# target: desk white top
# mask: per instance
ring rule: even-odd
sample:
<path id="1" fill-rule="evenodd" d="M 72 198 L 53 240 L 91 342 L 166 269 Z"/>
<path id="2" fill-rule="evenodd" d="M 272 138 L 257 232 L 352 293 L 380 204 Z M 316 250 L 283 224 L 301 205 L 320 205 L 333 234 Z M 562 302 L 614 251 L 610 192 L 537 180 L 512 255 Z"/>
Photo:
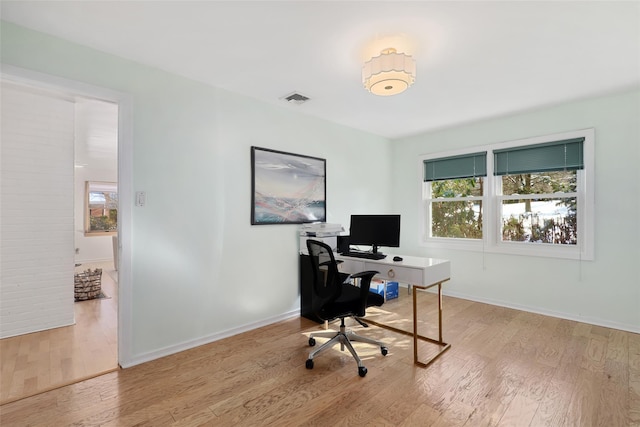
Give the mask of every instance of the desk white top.
<path id="1" fill-rule="evenodd" d="M 387 254 L 386 258 L 378 260 L 344 256 L 337 254 L 336 259 L 362 260 L 367 262 L 383 264 L 384 265 L 394 265 L 415 268 L 425 268 L 444 263 L 449 263 L 448 260 L 432 258 L 421 257 L 392 254 Z M 401 261 L 392 261 L 396 255 L 404 259 Z"/>

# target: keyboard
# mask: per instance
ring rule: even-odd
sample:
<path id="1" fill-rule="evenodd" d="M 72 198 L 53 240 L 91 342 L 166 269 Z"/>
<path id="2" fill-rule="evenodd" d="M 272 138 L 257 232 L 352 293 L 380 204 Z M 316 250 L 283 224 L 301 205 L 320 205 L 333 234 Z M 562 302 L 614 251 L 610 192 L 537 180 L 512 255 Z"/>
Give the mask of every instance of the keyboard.
<path id="1" fill-rule="evenodd" d="M 363 258 L 368 259 L 378 260 L 386 258 L 386 255 L 385 255 L 381 253 L 361 252 L 356 252 L 352 251 L 348 252 L 345 252 L 341 254 L 344 256 L 359 258 Z"/>

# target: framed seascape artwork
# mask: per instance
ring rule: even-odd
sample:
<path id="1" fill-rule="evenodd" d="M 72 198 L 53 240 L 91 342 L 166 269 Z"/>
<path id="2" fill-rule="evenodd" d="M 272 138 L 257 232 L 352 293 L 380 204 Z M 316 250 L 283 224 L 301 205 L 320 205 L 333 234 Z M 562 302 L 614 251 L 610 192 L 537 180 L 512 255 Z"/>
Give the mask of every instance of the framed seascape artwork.
<path id="1" fill-rule="evenodd" d="M 251 147 L 251 170 L 252 174 L 251 213 L 251 225 L 274 224 L 296 224 L 326 221 L 326 160 L 324 159 L 257 147 Z"/>

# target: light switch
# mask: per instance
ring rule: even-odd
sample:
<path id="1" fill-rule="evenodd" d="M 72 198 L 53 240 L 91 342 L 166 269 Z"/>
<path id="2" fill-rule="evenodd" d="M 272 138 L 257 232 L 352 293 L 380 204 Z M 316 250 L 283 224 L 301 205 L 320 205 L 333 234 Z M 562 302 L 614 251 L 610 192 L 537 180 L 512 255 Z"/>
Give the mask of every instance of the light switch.
<path id="1" fill-rule="evenodd" d="M 144 191 L 139 191 L 137 192 L 136 193 L 136 200 L 135 202 L 136 206 L 143 207 L 146 205 L 146 192 Z"/>

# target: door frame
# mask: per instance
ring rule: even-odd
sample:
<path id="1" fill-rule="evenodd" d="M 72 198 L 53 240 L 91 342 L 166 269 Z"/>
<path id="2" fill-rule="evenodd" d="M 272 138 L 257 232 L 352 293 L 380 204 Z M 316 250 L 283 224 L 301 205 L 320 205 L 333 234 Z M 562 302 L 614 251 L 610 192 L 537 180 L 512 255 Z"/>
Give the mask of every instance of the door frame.
<path id="1" fill-rule="evenodd" d="M 3 81 L 12 82 L 63 93 L 72 96 L 91 98 L 118 104 L 118 191 L 119 195 L 118 218 L 118 363 L 121 367 L 131 366 L 132 358 L 132 230 L 133 199 L 133 95 L 117 91 L 26 69 L 0 63 L 0 76 Z"/>

